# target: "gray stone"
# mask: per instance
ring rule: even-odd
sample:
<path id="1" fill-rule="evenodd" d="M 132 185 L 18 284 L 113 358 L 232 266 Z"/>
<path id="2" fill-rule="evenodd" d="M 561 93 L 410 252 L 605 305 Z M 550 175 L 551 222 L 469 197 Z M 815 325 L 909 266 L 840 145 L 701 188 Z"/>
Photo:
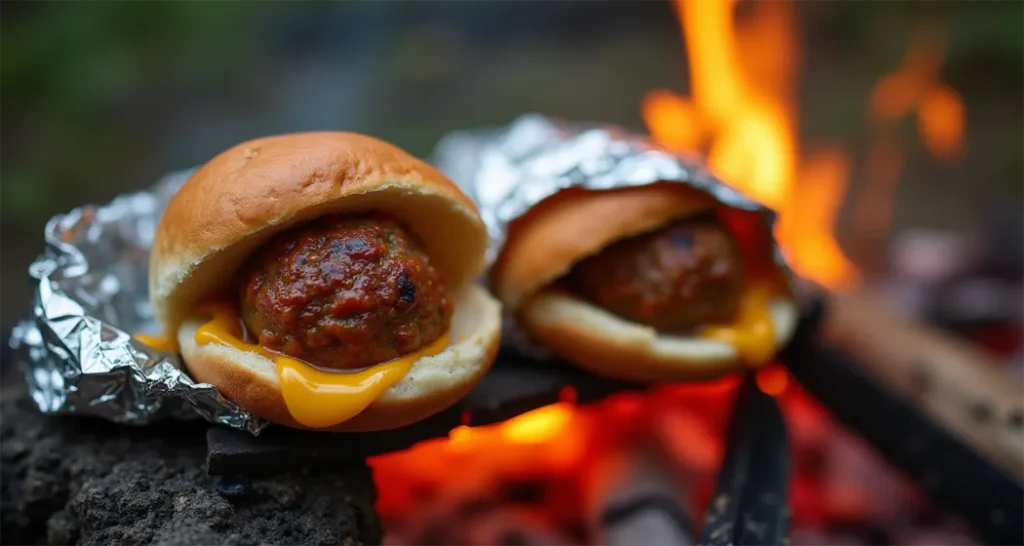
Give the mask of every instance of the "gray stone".
<path id="1" fill-rule="evenodd" d="M 142 428 L 124 427 L 96 420 L 42 417 L 20 391 L 5 388 L 0 394 L 0 534 L 4 543 L 17 544 L 278 544 L 380 544 L 382 530 L 374 508 L 375 492 L 368 467 L 363 463 L 347 463 L 329 472 L 290 472 L 266 478 L 236 479 L 206 475 L 205 423 L 164 423 Z"/>

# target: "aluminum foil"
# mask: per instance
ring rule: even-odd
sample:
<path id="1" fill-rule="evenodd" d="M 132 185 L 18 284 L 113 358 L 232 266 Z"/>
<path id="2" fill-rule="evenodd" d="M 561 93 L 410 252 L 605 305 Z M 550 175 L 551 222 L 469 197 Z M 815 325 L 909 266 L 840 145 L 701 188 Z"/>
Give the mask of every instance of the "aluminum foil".
<path id="1" fill-rule="evenodd" d="M 616 127 L 571 123 L 535 114 L 526 114 L 504 128 L 456 131 L 443 138 L 434 151 L 433 162 L 476 201 L 490 236 L 488 260 L 492 264 L 502 247 L 509 223 L 523 215 L 533 206 L 563 189 L 571 187 L 601 190 L 663 182 L 678 182 L 709 193 L 725 206 L 760 216 L 767 234 L 771 234 L 776 217 L 774 212 L 727 185 L 711 173 L 697 157 L 674 153 L 658 146 L 647 138 Z M 552 350 L 533 340 L 507 312 L 502 324 L 502 345 L 537 362 L 557 360 Z M 773 255 L 792 291 L 796 293 L 793 275 L 773 237 Z"/>
<path id="2" fill-rule="evenodd" d="M 682 183 L 708 193 L 726 207 L 761 214 L 765 229 L 770 234 L 776 218 L 774 211 L 756 202 L 714 176 L 697 157 L 674 153 L 658 146 L 646 137 L 615 127 L 568 123 L 536 114 L 526 114 L 504 128 L 453 132 L 441 140 L 434 152 L 434 163 L 475 200 L 488 229 L 491 240 L 488 258 L 492 263 L 501 248 L 510 222 L 523 215 L 536 204 L 563 189 L 571 187 L 599 190 L 646 185 L 661 181 Z M 793 289 L 793 277 L 779 248 L 776 244 L 774 250 L 775 261 L 786 275 Z"/>
<path id="3" fill-rule="evenodd" d="M 88 415 L 130 425 L 144 425 L 162 418 L 189 419 L 200 418 L 257 434 L 267 423 L 225 399 L 213 385 L 196 383 L 183 371 L 177 354 L 159 352 L 133 339 L 131 334 L 157 332 L 148 296 L 148 264 L 150 248 L 162 210 L 191 172 L 178 172 L 164 178 L 150 190 L 117 198 L 107 206 L 83 207 L 53 218 L 45 228 L 46 251 L 29 267 L 36 286 L 32 317 L 15 327 L 10 341 L 32 396 L 42 413 Z M 673 180 L 707 192 L 729 207 L 762 214 L 769 233 L 776 216 L 769 210 L 721 182 L 696 159 L 670 153 L 642 137 L 617 128 L 571 124 L 529 114 L 502 129 L 452 132 L 435 149 L 434 162 L 477 201 L 492 241 L 487 257 L 493 261 L 501 247 L 510 222 L 544 199 L 565 188 L 607 189 Z M 543 357 L 545 351 L 522 340 L 517 344 Z M 508 341 L 523 337 L 519 331 L 506 331 Z M 789 273 L 776 246 L 776 262 Z"/>
<path id="4" fill-rule="evenodd" d="M 148 273 L 149 251 L 161 212 L 192 171 L 171 174 L 145 192 L 120 197 L 103 207 L 86 206 L 52 218 L 45 228 L 46 251 L 29 267 L 35 286 L 32 318 L 15 326 L 10 343 L 27 382 L 30 393 L 42 413 L 88 415 L 130 425 L 145 425 L 161 418 L 192 419 L 199 417 L 256 434 L 267 424 L 224 398 L 213 385 L 194 382 L 182 369 L 178 354 L 159 352 L 133 339 L 131 334 L 158 332 L 148 298 Z"/>

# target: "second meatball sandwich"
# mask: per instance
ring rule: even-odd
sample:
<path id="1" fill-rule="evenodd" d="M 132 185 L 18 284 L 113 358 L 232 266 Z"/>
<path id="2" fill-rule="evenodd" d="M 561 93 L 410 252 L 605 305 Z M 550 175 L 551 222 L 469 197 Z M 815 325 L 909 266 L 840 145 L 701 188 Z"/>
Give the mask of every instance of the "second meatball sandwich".
<path id="1" fill-rule="evenodd" d="M 369 137 L 345 133 L 307 133 L 248 141 L 223 153 L 195 172 L 171 201 L 158 226 L 151 258 L 150 285 L 153 306 L 169 337 L 173 337 L 193 378 L 215 385 L 224 396 L 258 416 L 292 427 L 340 431 L 388 429 L 418 421 L 455 403 L 486 373 L 496 354 L 500 333 L 500 305 L 473 280 L 483 266 L 488 233 L 471 201 L 438 171 L 391 145 Z"/>
<path id="2" fill-rule="evenodd" d="M 508 238 L 490 275 L 495 290 L 535 338 L 578 365 L 605 376 L 639 382 L 705 379 L 767 363 L 794 331 L 797 314 L 794 298 L 774 258 L 771 237 L 759 213 L 729 209 L 704 192 L 676 183 L 661 182 L 646 186 L 596 191 L 570 187 L 551 196 L 511 223 Z"/>

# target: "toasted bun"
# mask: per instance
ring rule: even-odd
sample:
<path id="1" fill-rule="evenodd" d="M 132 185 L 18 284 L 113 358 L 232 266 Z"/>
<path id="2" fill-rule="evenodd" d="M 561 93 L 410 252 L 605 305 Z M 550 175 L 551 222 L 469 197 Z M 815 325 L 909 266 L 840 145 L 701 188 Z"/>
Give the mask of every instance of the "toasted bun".
<path id="1" fill-rule="evenodd" d="M 577 263 L 617 241 L 656 229 L 676 219 L 715 209 L 727 228 L 750 224 L 749 212 L 723 210 L 710 195 L 678 183 L 658 183 L 647 186 L 600 191 L 572 188 L 563 190 L 535 206 L 531 211 L 510 225 L 508 240 L 491 273 L 491 281 L 497 295 L 516 312 L 522 324 L 538 340 L 581 367 L 605 376 L 639 382 L 707 379 L 745 368 L 736 349 L 725 343 L 700 338 L 661 334 L 649 326 L 628 321 L 552 285 Z M 789 291 L 782 289 L 770 308 L 777 346 L 783 345 L 793 334 L 798 309 Z M 770 234 L 746 234 L 749 241 L 756 242 L 748 257 L 748 269 L 780 286 L 779 277 L 771 263 Z"/>
<path id="2" fill-rule="evenodd" d="M 352 133 L 323 132 L 276 136 L 252 140 L 227 150 L 196 171 L 171 201 L 158 226 L 151 255 L 150 292 L 154 310 L 165 331 L 173 332 L 198 301 L 228 284 L 238 265 L 257 247 L 278 232 L 329 213 L 373 210 L 385 212 L 404 222 L 420 240 L 449 287 L 458 287 L 474 277 L 482 268 L 488 241 L 487 232 L 472 202 L 436 169 L 383 141 Z"/>
<path id="3" fill-rule="evenodd" d="M 694 337 L 662 334 L 648 326 L 625 320 L 597 306 L 564 291 L 548 288 L 530 298 L 523 306 L 520 313 L 521 321 L 535 338 L 583 368 L 601 375 L 632 382 L 676 381 L 709 379 L 744 368 L 737 350 L 726 343 Z M 791 298 L 781 295 L 771 303 L 770 309 L 776 345 L 783 345 L 795 331 L 799 310 Z"/>
<path id="4" fill-rule="evenodd" d="M 539 203 L 510 225 L 508 238 L 491 273 L 492 282 L 499 299 L 516 309 L 523 298 L 568 272 L 574 264 L 606 247 L 613 242 L 654 229 L 675 218 L 713 209 L 716 203 L 710 196 L 681 184 L 659 183 L 654 185 L 601 191 L 592 191 L 575 188 L 565 189 Z"/>
<path id="5" fill-rule="evenodd" d="M 194 333 L 207 317 L 196 316 L 196 308 L 203 300 L 228 291 L 238 267 L 261 244 L 285 229 L 336 212 L 382 211 L 402 222 L 422 243 L 434 266 L 440 271 L 455 304 L 450 335 L 452 343 L 443 353 L 416 361 L 409 373 L 358 416 L 330 430 L 373 430 L 398 427 L 424 418 L 454 403 L 482 377 L 495 357 L 500 338 L 500 305 L 472 281 L 483 267 L 488 238 L 486 230 L 472 202 L 438 171 L 388 143 L 357 134 L 323 132 L 268 137 L 244 143 L 222 153 L 194 173 L 169 204 L 157 228 L 151 256 L 150 285 L 152 304 L 165 332 L 176 332 L 186 366 L 195 379 L 215 385 L 224 396 L 255 414 L 273 422 L 301 428 L 289 414 L 282 397 L 274 363 L 265 357 L 221 345 L 195 345 Z"/>
<path id="6" fill-rule="evenodd" d="M 339 432 L 377 430 L 396 428 L 421 420 L 452 405 L 465 395 L 489 369 L 498 349 L 500 338 L 500 304 L 483 289 L 474 284 L 467 284 L 454 296 L 455 308 L 450 332 L 451 344 L 442 353 L 417 360 L 405 376 L 356 417 L 328 429 L 319 429 Z M 188 371 L 196 380 L 216 385 L 224 396 L 258 416 L 273 422 L 297 428 L 304 428 L 293 419 L 286 406 L 274 363 L 261 355 L 215 344 L 199 345 L 195 344 L 195 331 L 206 321 L 206 317 L 193 316 L 183 321 L 178 332 L 178 339 Z"/>

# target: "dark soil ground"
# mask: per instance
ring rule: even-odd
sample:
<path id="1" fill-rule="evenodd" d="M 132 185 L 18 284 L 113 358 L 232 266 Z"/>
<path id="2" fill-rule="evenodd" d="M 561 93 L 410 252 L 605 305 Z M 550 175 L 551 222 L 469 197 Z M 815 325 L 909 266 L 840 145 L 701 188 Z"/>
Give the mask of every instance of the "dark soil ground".
<path id="1" fill-rule="evenodd" d="M 296 472 L 272 478 L 224 478 L 207 476 L 205 469 L 205 423 L 168 423 L 142 428 L 129 428 L 95 420 L 43 417 L 18 389 L 4 388 L 0 393 L 0 542 L 7 544 L 234 544 L 380 544 L 382 528 L 373 506 L 375 493 L 369 469 L 364 465 L 350 466 L 339 472 L 308 474 Z"/>

